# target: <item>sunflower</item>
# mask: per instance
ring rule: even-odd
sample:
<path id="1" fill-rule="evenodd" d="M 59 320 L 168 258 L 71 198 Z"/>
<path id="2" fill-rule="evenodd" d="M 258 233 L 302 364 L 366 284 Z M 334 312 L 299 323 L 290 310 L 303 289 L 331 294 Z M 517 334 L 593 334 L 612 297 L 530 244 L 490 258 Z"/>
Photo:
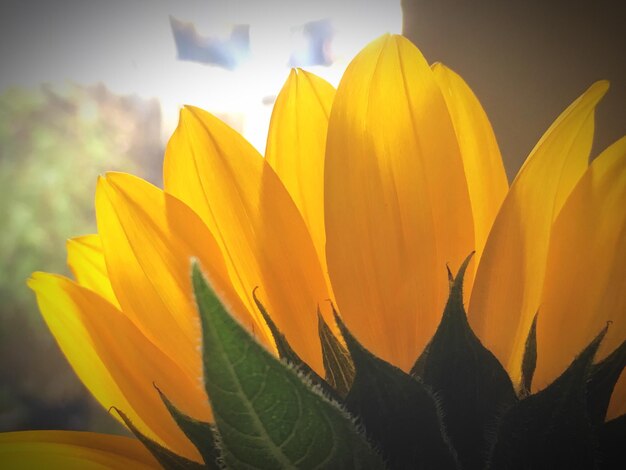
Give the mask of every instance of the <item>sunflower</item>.
<path id="1" fill-rule="evenodd" d="M 186 106 L 165 153 L 163 190 L 129 174 L 109 173 L 98 180 L 95 200 L 98 233 L 68 241 L 68 262 L 75 280 L 38 271 L 28 281 L 51 332 L 78 376 L 104 407 L 116 407 L 143 436 L 189 460 L 201 461 L 201 455 L 176 423 L 153 384 L 185 415 L 206 423 L 215 421 L 202 378 L 201 334 L 188 260 L 197 259 L 222 304 L 269 352 L 280 353 L 277 330 L 314 374 L 325 377 L 328 366 L 316 333 L 320 319 L 343 352 L 345 343 L 354 356 L 355 341 L 385 362 L 409 373 L 438 330 L 451 285 L 444 267 L 457 271 L 470 252 L 476 252 L 465 273 L 464 297 L 470 328 L 506 369 L 514 385 L 521 391 L 529 336 L 536 342 L 536 368 L 530 394 L 546 388 L 610 321 L 595 360 L 603 360 L 626 339 L 626 210 L 626 137 L 616 142 L 588 164 L 594 132 L 594 109 L 609 87 L 605 81 L 593 84 L 560 115 L 540 140 L 509 187 L 492 128 L 477 98 L 458 75 L 442 64 L 429 65 L 416 47 L 401 36 L 386 35 L 368 45 L 350 64 L 337 89 L 306 70 L 293 70 L 275 102 L 265 158 L 232 129 L 204 110 Z M 607 418 L 626 413 L 626 377 L 615 386 Z M 333 305 L 346 325 L 337 327 Z"/>

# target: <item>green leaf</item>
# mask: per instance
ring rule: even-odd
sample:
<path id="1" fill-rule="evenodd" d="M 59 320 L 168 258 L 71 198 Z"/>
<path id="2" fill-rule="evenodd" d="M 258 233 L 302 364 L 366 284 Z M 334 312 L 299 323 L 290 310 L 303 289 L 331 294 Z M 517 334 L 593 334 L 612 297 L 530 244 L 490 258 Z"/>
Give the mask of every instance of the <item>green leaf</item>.
<path id="1" fill-rule="evenodd" d="M 331 398 L 340 402 L 341 398 L 332 386 L 319 376 L 307 363 L 303 361 L 290 345 L 285 336 L 278 328 L 265 308 L 256 295 L 256 287 L 252 293 L 255 303 L 271 332 L 280 358 L 286 361 L 295 367 L 301 372 L 305 374 L 314 384 L 318 386 Z"/>
<path id="2" fill-rule="evenodd" d="M 587 380 L 587 394 L 588 410 L 589 416 L 593 425 L 601 426 L 604 422 L 613 390 L 626 364 L 626 341 L 625 341 L 600 363 L 593 365 L 589 378 Z"/>
<path id="3" fill-rule="evenodd" d="M 626 442 L 626 415 L 623 415 L 604 424 L 600 435 L 599 469 L 606 470 L 622 469 L 626 468 L 626 452 L 624 452 L 624 445 Z"/>
<path id="4" fill-rule="evenodd" d="M 216 461 L 219 456 L 219 452 L 216 446 L 215 435 L 216 431 L 210 423 L 199 421 L 181 412 L 167 397 L 159 388 L 155 386 L 163 402 L 178 426 L 195 446 L 200 453 L 207 469 L 216 470 L 220 468 Z"/>
<path id="5" fill-rule="evenodd" d="M 472 254 L 463 263 L 451 285 L 449 298 L 439 326 L 430 342 L 426 356 L 418 359 L 416 365 L 421 363 L 423 381 L 439 399 L 444 418 L 444 425 L 450 440 L 457 453 L 459 460 L 464 468 L 483 468 L 486 454 L 490 446 L 496 421 L 503 411 L 517 401 L 513 386 L 507 373 L 493 354 L 484 347 L 473 332 L 468 322 L 463 304 L 463 293 L 462 288 L 464 275 Z"/>
<path id="6" fill-rule="evenodd" d="M 192 279 L 202 327 L 205 386 L 209 397 L 221 438 L 222 459 L 227 466 L 235 468 L 262 469 L 295 468 L 384 468 L 382 460 L 369 446 L 363 435 L 359 433 L 349 416 L 310 385 L 292 368 L 275 358 L 254 340 L 246 330 L 227 312 L 203 277 L 198 264 L 193 262 Z"/>
<path id="7" fill-rule="evenodd" d="M 435 399 L 422 383 L 391 364 L 375 356 L 361 345 L 350 332 L 335 311 L 336 320 L 353 359 L 356 372 L 352 386 L 346 400 L 346 406 L 351 413 L 358 417 L 371 441 L 377 445 L 390 468 L 435 469 L 458 469 L 456 457 L 447 440 Z"/>
<path id="8" fill-rule="evenodd" d="M 278 328 L 264 306 L 258 298 L 256 294 L 258 287 L 255 287 L 252 292 L 253 299 L 259 311 L 263 317 L 272 334 L 279 356 L 279 357 L 288 361 L 297 367 L 307 368 L 314 373 L 308 366 L 291 347 L 286 338 Z"/>
<path id="9" fill-rule="evenodd" d="M 531 391 L 532 381 L 536 367 L 537 357 L 537 335 L 536 337 L 537 320 L 538 314 L 535 314 L 533 321 L 526 340 L 524 353 L 521 368 L 521 379 L 519 392 L 518 394 L 520 398 L 525 398 L 530 395 Z"/>
<path id="10" fill-rule="evenodd" d="M 326 380 L 337 392 L 343 398 L 345 398 L 351 387 L 355 374 L 355 370 L 353 362 L 349 352 L 334 335 L 324 320 L 318 309 L 318 332 L 320 339 L 322 350 L 323 362 L 326 373 Z M 335 311 L 333 305 L 333 312 Z"/>
<path id="11" fill-rule="evenodd" d="M 178 455 L 149 438 L 140 432 L 124 412 L 114 407 L 112 407 L 119 415 L 130 430 L 138 439 L 152 454 L 165 470 L 200 470 L 206 468 L 201 464 Z"/>
<path id="12" fill-rule="evenodd" d="M 595 468 L 596 454 L 596 442 L 587 412 L 586 391 L 586 379 L 591 368 L 594 356 L 606 332 L 606 327 L 579 355 L 566 370 L 547 388 L 518 402 L 502 417 L 488 468 L 496 469 L 559 468 Z"/>

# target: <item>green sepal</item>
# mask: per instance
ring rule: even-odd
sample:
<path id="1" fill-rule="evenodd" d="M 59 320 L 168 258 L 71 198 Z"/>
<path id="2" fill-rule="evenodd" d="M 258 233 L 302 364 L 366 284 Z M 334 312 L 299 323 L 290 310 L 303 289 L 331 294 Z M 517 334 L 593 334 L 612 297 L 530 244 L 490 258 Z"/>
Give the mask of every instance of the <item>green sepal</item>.
<path id="1" fill-rule="evenodd" d="M 537 359 L 537 336 L 536 332 L 537 328 L 537 322 L 538 314 L 536 313 L 534 317 L 525 343 L 525 347 L 521 367 L 521 379 L 518 394 L 520 398 L 525 398 L 530 395 L 531 391 L 532 381 L 536 367 Z"/>
<path id="2" fill-rule="evenodd" d="M 443 414 L 445 428 L 463 468 L 483 468 L 485 457 L 490 446 L 498 417 L 517 400 L 512 383 L 507 373 L 493 354 L 483 346 L 469 325 L 463 303 L 463 281 L 465 272 L 472 256 L 470 254 L 462 264 L 457 275 L 452 281 L 448 300 L 440 323 L 423 356 L 418 359 L 413 369 L 422 369 L 421 377 L 425 385 L 429 387 L 438 398 Z"/>
<path id="3" fill-rule="evenodd" d="M 420 379 L 423 375 L 425 365 L 433 338 L 431 338 L 422 351 L 420 355 L 416 361 L 409 372 L 409 374 Z M 446 264 L 446 269 L 449 291 L 449 296 L 454 284 L 454 277 L 450 268 L 448 264 Z"/>
<path id="4" fill-rule="evenodd" d="M 309 378 L 314 384 L 318 386 L 331 398 L 340 402 L 341 397 L 331 385 L 323 379 L 304 361 L 303 361 L 290 345 L 285 336 L 278 328 L 262 303 L 256 295 L 256 287 L 252 292 L 253 299 L 263 318 L 269 328 L 275 343 L 279 357 L 295 367 Z"/>
<path id="5" fill-rule="evenodd" d="M 502 417 L 490 458 L 488 468 L 494 469 L 561 468 L 594 468 L 597 455 L 597 443 L 587 411 L 586 386 L 586 379 L 590 371 L 595 354 L 606 332 L 606 327 L 575 359 L 567 369 L 551 384 L 543 390 L 520 401 Z"/>
<path id="6" fill-rule="evenodd" d="M 197 449 L 201 455 L 205 464 L 205 468 L 212 470 L 218 470 L 220 467 L 217 462 L 219 456 L 219 452 L 216 443 L 216 431 L 211 424 L 197 420 L 180 411 L 155 384 L 155 387 L 170 414 L 178 426 Z"/>
<path id="7" fill-rule="evenodd" d="M 623 450 L 626 442 L 626 415 L 621 416 L 603 424 L 600 434 L 600 448 L 598 460 L 599 468 L 603 470 L 609 470 L 622 469 L 626 468 L 626 452 Z"/>
<path id="8" fill-rule="evenodd" d="M 124 412 L 117 408 L 113 407 L 111 409 L 115 410 L 130 430 L 137 438 L 150 452 L 165 470 L 199 470 L 207 468 L 199 463 L 180 456 L 144 435 L 132 422 Z"/>
<path id="9" fill-rule="evenodd" d="M 605 419 L 613 390 L 623 370 L 626 366 L 626 341 L 625 341 L 602 361 L 592 366 L 590 374 L 587 380 L 587 393 L 588 411 L 592 424 L 597 426 L 601 426 Z"/>
<path id="10" fill-rule="evenodd" d="M 352 386 L 345 400 L 346 407 L 363 425 L 370 440 L 380 449 L 390 469 L 458 469 L 456 457 L 447 440 L 435 399 L 420 381 L 387 362 L 375 356 L 360 344 L 347 328 L 335 311 L 336 320 L 353 360 L 356 372 Z"/>
<path id="11" fill-rule="evenodd" d="M 270 330 L 276 346 L 279 357 L 288 361 L 294 365 L 299 367 L 308 368 L 308 366 L 291 347 L 286 338 L 278 328 L 262 303 L 258 298 L 256 294 L 258 287 L 255 287 L 252 292 L 253 299 L 266 324 Z"/>
<path id="12" fill-rule="evenodd" d="M 355 367 L 349 352 L 335 336 L 324 320 L 318 308 L 318 330 L 322 351 L 323 362 L 326 373 L 325 380 L 336 390 L 340 397 L 345 398 L 347 395 L 353 383 L 355 372 Z M 335 309 L 333 305 L 333 313 Z"/>
<path id="13" fill-rule="evenodd" d="M 273 469 L 280 468 L 351 468 L 374 469 L 384 468 L 381 458 L 371 449 L 364 436 L 356 428 L 350 417 L 334 403 L 329 400 L 292 367 L 275 358 L 257 342 L 225 309 L 201 273 L 198 263 L 194 261 L 192 269 L 192 283 L 201 320 L 205 385 L 220 436 L 222 459 L 226 466 L 237 468 Z"/>

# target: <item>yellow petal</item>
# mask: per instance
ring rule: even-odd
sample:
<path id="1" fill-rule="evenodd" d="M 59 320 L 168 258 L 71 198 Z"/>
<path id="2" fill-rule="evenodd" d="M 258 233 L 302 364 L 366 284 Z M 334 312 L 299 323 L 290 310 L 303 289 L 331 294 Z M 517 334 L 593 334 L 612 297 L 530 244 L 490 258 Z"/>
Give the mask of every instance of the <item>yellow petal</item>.
<path id="1" fill-rule="evenodd" d="M 367 46 L 350 64 L 338 88 L 330 117 L 325 168 L 325 203 L 328 268 L 338 306 L 348 325 L 365 345 L 385 359 L 405 369 L 409 368 L 434 332 L 442 312 L 448 289 L 445 266 L 448 261 L 454 270 L 474 248 L 472 214 L 463 167 L 454 129 L 446 104 L 431 70 L 419 51 L 407 40 L 398 36 L 384 36 Z"/>
<path id="2" fill-rule="evenodd" d="M 182 110 L 180 122 L 167 147 L 164 173 L 165 189 L 187 203 L 200 215 L 215 237 L 224 257 L 233 284 L 244 302 L 256 314 L 263 333 L 268 336 L 267 329 L 253 302 L 251 290 L 260 285 L 259 294 L 269 313 L 303 359 L 319 372 L 323 371 L 319 341 L 315 333 L 317 323 L 316 306 L 329 297 L 325 281 L 311 237 L 297 208 L 280 180 L 264 158 L 236 132 L 208 113 L 196 108 L 187 107 Z"/>
<path id="3" fill-rule="evenodd" d="M 228 288 L 228 283 L 221 281 L 227 277 L 226 269 L 218 248 L 210 233 L 195 213 L 180 201 L 137 177 L 119 173 L 111 173 L 99 180 L 96 195 L 96 208 L 98 225 L 109 275 L 113 287 L 125 314 L 156 344 L 174 361 L 180 364 L 192 378 L 201 377 L 201 359 L 198 349 L 200 334 L 190 277 L 190 259 L 195 256 L 218 282 L 217 290 L 223 294 Z M 244 324 L 250 325 L 250 318 L 234 293 L 225 299 Z"/>
<path id="4" fill-rule="evenodd" d="M 490 123 L 480 103 L 469 87 L 458 74 L 439 63 L 432 66 L 435 78 L 444 96 L 454 125 L 462 156 L 472 209 L 474 223 L 476 252 L 474 266 L 478 264 L 489 232 L 508 189 L 508 182 L 498 145 Z M 471 292 L 471 287 L 467 283 L 465 287 L 467 292 Z"/>
<path id="5" fill-rule="evenodd" d="M 0 433 L 0 467 L 15 470 L 45 469 L 50 470 L 100 470 L 111 469 L 118 470 L 135 469 L 139 470 L 160 469 L 159 465 L 149 452 L 138 440 L 126 437 L 86 432 L 66 431 L 24 431 L 16 432 Z"/>
<path id="6" fill-rule="evenodd" d="M 40 309 L 62 351 L 79 377 L 100 403 L 106 408 L 114 406 L 124 410 L 142 431 L 159 442 L 192 458 L 198 458 L 197 453 L 177 427 L 160 400 L 152 384 L 157 384 L 176 403 L 193 416 L 203 419 L 210 419 L 211 415 L 200 378 L 189 379 L 179 365 L 172 361 L 140 332 L 125 315 L 95 293 L 61 276 L 45 273 L 34 273 L 28 284 L 35 291 Z"/>
<path id="7" fill-rule="evenodd" d="M 100 239 L 98 235 L 94 234 L 78 237 L 67 240 L 67 262 L 76 280 L 79 284 L 92 290 L 100 295 L 115 306 L 120 307 L 111 285 L 108 275 Z"/>
<path id="8" fill-rule="evenodd" d="M 594 108 L 609 88 L 607 82 L 597 82 L 567 108 L 547 131 L 533 150 L 513 183 L 490 232 L 477 272 L 469 309 L 469 320 L 482 341 L 507 367 L 515 381 L 519 378 L 524 345 L 533 318 L 539 307 L 552 224 L 567 196 L 586 169 L 594 132 Z"/>
<path id="9" fill-rule="evenodd" d="M 323 194 L 324 182 L 324 159 L 329 113 L 335 93 L 334 88 L 324 80 L 306 71 L 293 69 L 277 98 L 272 114 L 266 150 L 266 158 L 285 186 L 300 211 L 314 242 L 322 267 L 326 272 L 325 251 L 324 204 Z"/>
<path id="10" fill-rule="evenodd" d="M 544 289 L 538 320 L 538 361 L 534 382 L 537 387 L 542 388 L 559 375 L 576 356 L 610 320 L 612 323 L 598 353 L 597 360 L 605 357 L 626 339 L 626 183 L 626 136 L 614 144 L 595 159 L 566 202 L 554 224 L 547 264 Z M 621 405 L 621 412 L 626 411 L 626 396 L 623 389 L 621 395 L 617 392 L 613 397 L 613 411 Z"/>
<path id="11" fill-rule="evenodd" d="M 94 348 L 90 333 L 82 321 L 82 315 L 77 304 L 70 294 L 60 289 L 61 284 L 56 275 L 36 272 L 27 282 L 29 287 L 35 292 L 40 312 L 64 355 L 68 360 L 79 378 L 105 408 L 115 405 L 122 409 L 131 409 L 130 405 L 109 372 L 107 366 Z M 143 421 L 137 425 L 145 428 Z M 92 311 L 97 314 L 95 305 Z"/>

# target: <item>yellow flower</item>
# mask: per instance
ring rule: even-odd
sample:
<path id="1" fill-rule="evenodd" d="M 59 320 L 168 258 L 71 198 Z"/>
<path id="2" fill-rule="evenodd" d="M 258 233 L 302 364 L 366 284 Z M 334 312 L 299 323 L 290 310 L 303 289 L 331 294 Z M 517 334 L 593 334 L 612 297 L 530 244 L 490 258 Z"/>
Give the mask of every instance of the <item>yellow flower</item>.
<path id="1" fill-rule="evenodd" d="M 273 339 L 254 303 L 252 292 L 257 285 L 260 299 L 298 354 L 317 372 L 324 375 L 317 329 L 316 308 L 319 304 L 328 323 L 334 326 L 326 298 L 334 301 L 351 331 L 371 352 L 408 371 L 438 326 L 448 291 L 445 263 L 456 269 L 471 250 L 478 252 L 465 280 L 470 323 L 485 345 L 495 353 L 514 379 L 518 379 L 524 343 L 536 311 L 538 315 L 538 361 L 534 384 L 540 389 L 557 376 L 609 320 L 614 321 L 598 355 L 603 358 L 626 338 L 626 277 L 626 139 L 620 140 L 587 165 L 593 136 L 594 108 L 609 87 L 604 81 L 594 84 L 566 110 L 542 137 L 509 189 L 495 137 L 479 102 L 459 76 L 441 64 L 429 66 L 416 47 L 400 36 L 385 36 L 368 45 L 351 63 L 336 91 L 322 79 L 301 70 L 292 72 L 277 100 L 271 122 L 265 158 L 233 130 L 205 111 L 186 106 L 165 154 L 163 191 L 129 174 L 109 174 L 99 180 L 96 193 L 97 234 L 69 240 L 68 261 L 76 280 L 36 272 L 29 281 L 48 325 L 79 377 L 105 407 L 122 408 L 143 433 L 178 453 L 196 460 L 200 457 L 171 418 L 154 389 L 153 382 L 188 415 L 208 422 L 211 414 L 201 380 L 200 335 L 189 276 L 189 258 L 197 257 L 227 308 L 272 351 Z M 626 380 L 619 381 L 609 415 L 626 412 Z"/>
<path id="2" fill-rule="evenodd" d="M 125 470 L 129 469 L 144 470 L 160 468 L 154 458 L 138 440 L 125 437 L 84 432 L 31 431 L 0 433 L 0 462 L 3 468 L 14 470 L 51 469 L 76 470 Z"/>

